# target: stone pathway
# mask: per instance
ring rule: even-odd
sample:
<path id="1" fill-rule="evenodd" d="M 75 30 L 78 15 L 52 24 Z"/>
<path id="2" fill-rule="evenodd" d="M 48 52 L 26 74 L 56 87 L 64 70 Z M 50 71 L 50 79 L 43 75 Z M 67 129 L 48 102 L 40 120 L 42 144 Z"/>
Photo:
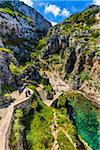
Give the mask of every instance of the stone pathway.
<path id="1" fill-rule="evenodd" d="M 7 107 L 5 105 L 3 109 L 3 107 L 1 108 L 0 109 L 0 116 L 2 117 L 0 121 L 0 150 L 5 150 L 6 134 L 8 130 L 11 120 L 13 116 L 14 111 L 14 107 L 19 104 L 25 101 L 26 101 L 32 96 L 33 92 L 33 91 L 27 88 L 25 89 L 24 89 L 23 93 L 19 94 L 19 91 L 15 91 L 11 93 L 11 97 L 16 100 Z M 31 94 L 30 96 L 26 98 L 26 94 L 25 94 L 27 90 L 30 90 Z"/>
<path id="2" fill-rule="evenodd" d="M 54 110 L 53 114 L 52 125 L 50 126 L 52 135 L 53 135 L 54 141 L 53 145 L 52 146 L 51 150 L 58 150 L 59 149 L 59 145 L 57 141 L 58 133 L 59 129 L 58 131 L 58 126 L 56 116 L 56 112 Z"/>
<path id="3" fill-rule="evenodd" d="M 55 91 L 57 92 L 61 92 L 59 93 L 64 92 L 71 90 L 71 89 L 67 83 L 66 83 L 62 80 L 57 72 L 45 72 L 47 75 L 49 79 L 50 83 Z"/>
<path id="4" fill-rule="evenodd" d="M 59 150 L 59 145 L 57 141 L 58 136 L 58 132 L 61 131 L 65 134 L 66 138 L 70 141 L 74 148 L 76 150 L 76 143 L 75 145 L 71 138 L 67 132 L 63 127 L 59 127 L 57 123 L 57 119 L 56 112 L 57 111 L 53 110 L 53 114 L 52 125 L 50 126 L 51 128 L 51 132 L 54 138 L 54 142 L 52 146 L 51 150 Z"/>
<path id="5" fill-rule="evenodd" d="M 52 85 L 52 87 L 54 90 L 56 94 L 54 96 L 53 100 L 48 100 L 46 96 L 46 92 L 44 91 L 42 86 L 40 85 L 38 88 L 37 86 L 37 90 L 42 100 L 47 106 L 51 106 L 54 101 L 59 98 L 59 96 L 63 93 L 71 90 L 68 84 L 67 84 L 58 76 L 60 75 L 55 72 L 44 71 L 46 72 L 44 73 L 48 76 L 50 84 Z"/>
<path id="6" fill-rule="evenodd" d="M 50 100 L 46 98 L 46 93 L 41 87 L 37 87 L 37 91 L 39 94 L 42 100 L 47 106 L 51 106 L 54 101 L 63 93 L 61 91 L 59 94 L 59 92 L 55 94 L 53 100 Z"/>

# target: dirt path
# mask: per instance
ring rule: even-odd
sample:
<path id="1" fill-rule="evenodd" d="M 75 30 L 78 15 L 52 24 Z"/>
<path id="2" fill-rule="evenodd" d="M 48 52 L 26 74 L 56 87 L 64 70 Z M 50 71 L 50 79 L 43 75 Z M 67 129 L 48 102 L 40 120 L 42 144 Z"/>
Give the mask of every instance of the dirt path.
<path id="1" fill-rule="evenodd" d="M 97 108 L 100 108 L 100 97 L 99 96 L 97 97 L 92 97 L 88 92 L 88 94 L 80 89 L 81 90 L 75 90 L 71 89 L 67 83 L 66 83 L 60 78 L 59 73 L 55 72 L 48 72 L 50 71 L 46 72 L 48 71 L 44 72 L 46 73 L 53 88 L 56 92 L 61 93 L 62 92 L 63 93 L 67 91 L 71 91 L 82 94 L 85 98 L 89 100 L 92 104 L 94 106 Z"/>
<path id="2" fill-rule="evenodd" d="M 59 145 L 57 140 L 58 136 L 58 132 L 60 132 L 60 131 L 64 133 L 66 137 L 70 142 L 73 146 L 75 150 L 76 150 L 76 144 L 74 144 L 74 143 L 69 135 L 65 129 L 65 128 L 58 126 L 57 122 L 57 118 L 55 109 L 54 108 L 53 113 L 52 125 L 50 126 L 52 135 L 53 135 L 54 141 L 53 145 L 52 146 L 51 150 L 59 150 Z"/>
<path id="3" fill-rule="evenodd" d="M 40 85 L 37 89 L 38 92 L 42 100 L 47 106 L 51 106 L 54 101 L 63 93 L 70 90 L 70 87 L 60 78 L 58 74 L 50 72 L 45 72 L 49 79 L 49 81 L 55 91 L 56 95 L 55 93 L 54 98 L 53 100 L 48 100 L 46 96 L 46 92 L 43 89 L 42 85 Z M 58 132 L 61 131 L 63 132 L 72 144 L 75 149 L 76 149 L 76 145 L 75 145 L 70 137 L 63 127 L 59 127 L 57 123 L 57 118 L 55 109 L 53 109 L 53 117 L 51 127 L 50 125 L 52 135 L 54 139 L 54 140 L 51 150 L 59 150 L 59 145 L 57 141 L 58 136 Z"/>
<path id="4" fill-rule="evenodd" d="M 45 71 L 45 72 L 49 79 L 49 81 L 53 88 L 56 92 L 61 92 L 59 93 L 64 92 L 71 90 L 71 89 L 68 84 L 63 81 L 60 77 L 58 72 L 53 72 Z"/>
<path id="5" fill-rule="evenodd" d="M 53 100 L 51 100 L 47 99 L 46 93 L 41 87 L 37 87 L 37 90 L 42 100 L 47 106 L 51 106 L 54 101 L 63 93 L 61 92 L 57 92 L 54 96 Z"/>
<path id="6" fill-rule="evenodd" d="M 66 136 L 75 149 L 76 149 L 76 143 L 75 145 L 67 132 L 64 128 L 60 127 L 59 126 L 59 130 L 63 132 Z"/>
<path id="7" fill-rule="evenodd" d="M 58 76 L 60 75 L 55 72 L 53 72 L 45 71 L 45 74 L 48 76 L 50 84 L 51 84 L 53 89 L 55 92 L 55 94 L 53 100 L 48 100 L 46 94 L 46 92 L 44 91 L 42 86 L 40 85 L 41 86 L 37 87 L 37 90 L 42 100 L 47 106 L 51 106 L 54 101 L 59 98 L 59 96 L 63 93 L 67 91 L 70 91 L 71 90 L 68 84 L 67 84 Z M 41 72 L 43 75 L 44 71 L 42 72 L 41 70 Z"/>
<path id="8" fill-rule="evenodd" d="M 53 135 L 54 141 L 53 145 L 52 146 L 51 150 L 58 150 L 59 149 L 59 145 L 57 141 L 58 133 L 59 129 L 58 131 L 58 126 L 57 121 L 56 114 L 55 110 L 53 110 L 53 114 L 52 125 L 50 126 L 52 135 Z"/>
<path id="9" fill-rule="evenodd" d="M 14 111 L 14 106 L 15 106 L 29 99 L 33 93 L 33 91 L 29 89 L 26 88 L 23 92 L 22 94 L 18 94 L 20 93 L 17 91 L 12 92 L 11 95 L 12 98 L 16 100 L 7 107 L 1 108 L 0 109 L 0 115 L 3 115 L 0 117 L 2 117 L 0 121 L 0 148 L 1 150 L 5 150 L 5 146 L 6 134 L 9 127 L 10 122 Z M 26 98 L 26 95 L 25 94 L 27 90 L 30 90 L 31 94 L 30 96 Z"/>

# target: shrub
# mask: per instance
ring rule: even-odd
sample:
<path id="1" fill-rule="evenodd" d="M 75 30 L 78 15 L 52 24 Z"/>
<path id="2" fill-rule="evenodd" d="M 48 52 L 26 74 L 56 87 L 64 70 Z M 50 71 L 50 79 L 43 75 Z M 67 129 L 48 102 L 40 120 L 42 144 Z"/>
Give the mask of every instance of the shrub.
<path id="1" fill-rule="evenodd" d="M 72 144 L 65 134 L 61 131 L 59 131 L 58 134 L 58 139 L 59 149 L 62 150 L 75 150 L 77 148 L 74 148 L 73 144 Z"/>
<path id="2" fill-rule="evenodd" d="M 36 48 L 38 50 L 42 50 L 42 49 L 46 44 L 46 38 L 45 37 L 40 40 L 39 41 L 39 42 Z"/>
<path id="3" fill-rule="evenodd" d="M 27 87 L 29 88 L 33 90 L 33 91 L 36 90 L 36 86 L 31 84 Z"/>
<path id="4" fill-rule="evenodd" d="M 20 135 L 21 122 L 23 114 L 23 113 L 21 109 L 16 109 L 15 112 L 14 117 L 15 117 L 12 128 L 12 132 L 10 138 L 10 143 L 9 144 L 11 149 L 16 150 L 17 145 L 19 141 Z"/>
<path id="5" fill-rule="evenodd" d="M 44 85 L 44 90 L 46 90 L 48 92 L 52 92 L 53 90 L 52 86 L 49 84 L 48 85 Z"/>
<path id="6" fill-rule="evenodd" d="M 15 63 L 11 62 L 10 63 L 9 67 L 10 69 L 12 74 L 19 76 L 26 70 L 24 69 L 26 69 L 32 65 L 31 63 L 28 63 L 24 66 L 17 66 L 13 64 Z"/>
<path id="7" fill-rule="evenodd" d="M 4 48 L 0 48 L 0 51 L 3 51 L 9 54 L 12 53 L 10 49 Z"/>
<path id="8" fill-rule="evenodd" d="M 82 72 L 80 75 L 80 80 L 83 82 L 87 80 L 88 82 L 89 78 L 89 72 Z"/>
<path id="9" fill-rule="evenodd" d="M 27 122 L 27 127 L 31 126 L 30 127 L 30 130 L 26 130 L 26 135 L 27 145 L 28 145 L 27 149 L 30 150 L 36 149 L 36 150 L 40 149 L 42 150 L 46 149 L 50 150 L 53 140 L 53 138 L 51 132 L 50 126 L 52 115 L 53 113 L 51 108 L 46 106 L 40 99 L 36 93 L 35 94 L 35 102 L 34 100 L 32 106 L 34 106 L 34 115 L 31 121 Z"/>
<path id="10" fill-rule="evenodd" d="M 8 92 L 8 91 L 12 92 L 16 90 L 16 87 L 13 85 L 4 84 L 3 86 L 2 84 L 2 89 L 3 93 Z"/>

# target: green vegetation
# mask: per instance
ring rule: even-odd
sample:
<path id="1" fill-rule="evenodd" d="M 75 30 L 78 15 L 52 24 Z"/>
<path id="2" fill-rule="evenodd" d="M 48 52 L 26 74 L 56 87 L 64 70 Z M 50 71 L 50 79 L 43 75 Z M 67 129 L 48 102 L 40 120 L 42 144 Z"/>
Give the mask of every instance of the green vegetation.
<path id="1" fill-rule="evenodd" d="M 73 24 L 74 23 L 78 23 L 82 22 L 87 24 L 90 25 L 94 24 L 95 22 L 95 13 L 98 13 L 99 11 L 99 6 L 98 9 L 94 9 L 90 6 L 89 8 L 84 11 L 83 12 L 72 15 L 69 19 L 65 20 L 65 22 L 71 22 Z"/>
<path id="2" fill-rule="evenodd" d="M 13 124 L 12 131 L 10 138 L 10 144 L 9 142 L 10 148 L 12 150 L 16 150 L 16 147 L 20 139 L 20 135 L 21 123 L 23 115 L 23 113 L 21 109 L 16 109 L 14 115 L 14 120 Z"/>
<path id="3" fill-rule="evenodd" d="M 97 111 L 87 99 L 82 95 L 78 93 L 72 92 L 64 94 L 59 97 L 58 101 L 55 101 L 53 105 L 54 106 L 59 110 L 57 113 L 57 119 L 58 125 L 62 127 L 64 125 L 66 128 L 70 137 L 71 137 L 74 142 L 75 142 L 75 131 L 74 127 L 71 123 L 69 119 L 66 114 L 66 112 L 68 113 L 73 122 L 76 126 L 76 128 L 79 134 L 89 145 L 94 150 L 100 150 L 98 149 L 99 147 L 99 121 L 97 119 Z"/>
<path id="4" fill-rule="evenodd" d="M 17 66 L 13 64 L 15 63 L 11 62 L 9 66 L 12 74 L 20 75 L 22 72 L 22 67 L 21 69 Z M 24 67 L 23 70 L 25 69 Z"/>
<path id="5" fill-rule="evenodd" d="M 58 139 L 59 149 L 62 150 L 76 150 L 72 143 L 71 143 L 64 133 L 60 131 L 59 133 L 58 131 Z"/>
<path id="6" fill-rule="evenodd" d="M 4 52 L 10 55 L 11 56 L 12 56 L 11 60 L 12 62 L 16 60 L 16 58 L 14 56 L 12 51 L 11 50 L 4 47 L 1 47 L 0 50 L 0 52 Z M 1 56 L 0 57 L 2 59 L 5 57 Z"/>
<path id="7" fill-rule="evenodd" d="M 37 65 L 36 63 L 39 63 L 39 57 L 40 57 L 42 48 L 46 45 L 46 38 L 44 36 L 43 38 L 38 41 L 40 42 L 36 42 L 35 47 L 36 47 L 35 51 L 33 51 L 30 55 L 31 61 Z M 39 64 L 39 65 L 40 65 L 41 64 Z"/>
<path id="8" fill-rule="evenodd" d="M 10 94 L 9 93 L 5 93 L 4 96 L 6 97 L 10 97 Z"/>
<path id="9" fill-rule="evenodd" d="M 33 110 L 32 108 L 33 113 L 30 113 L 23 118 L 23 111 L 20 109 L 16 109 L 14 116 L 15 117 L 12 128 L 12 133 L 10 137 L 10 144 L 11 150 L 16 150 L 16 147 L 20 139 L 20 132 L 22 121 L 25 127 L 25 138 L 27 145 L 27 150 L 50 150 L 54 141 L 51 129 L 51 125 L 53 124 L 55 130 L 59 131 L 58 134 L 57 141 L 59 145 L 59 150 L 75 150 L 73 144 L 81 143 L 78 137 L 78 133 L 89 145 L 94 150 L 99 150 L 99 124 L 97 118 L 97 111 L 85 97 L 81 94 L 72 92 L 63 94 L 53 103 L 52 107 L 47 107 L 41 100 L 39 96 L 36 91 L 37 84 L 43 84 L 44 88 L 48 93 L 53 92 L 53 89 L 48 80 L 48 78 L 39 77 L 39 82 L 35 80 L 31 81 L 31 79 L 25 79 L 26 77 L 22 79 L 24 81 L 29 80 L 30 85 L 29 83 L 28 87 L 34 91 L 33 101 L 32 104 Z M 76 13 L 78 14 L 73 15 L 62 23 L 56 26 L 50 30 L 46 37 L 43 37 L 39 42 L 27 39 L 20 38 L 13 40 L 8 40 L 6 44 L 11 45 L 15 45 L 17 44 L 20 48 L 20 43 L 24 42 L 28 42 L 31 44 L 22 47 L 19 52 L 15 54 L 17 59 L 22 59 L 28 57 L 27 51 L 22 58 L 19 57 L 19 53 L 21 53 L 24 49 L 30 52 L 32 43 L 35 47 L 35 51 L 30 54 L 31 62 L 27 62 L 24 66 L 14 64 L 14 61 L 11 61 L 9 67 L 12 74 L 19 76 L 23 74 L 25 70 L 34 65 L 40 68 L 48 70 L 52 68 L 59 71 L 59 73 L 66 72 L 66 63 L 68 58 L 72 60 L 72 64 L 70 67 L 71 61 L 69 61 L 68 66 L 69 68 L 73 68 L 73 70 L 69 71 L 65 77 L 68 81 L 72 83 L 74 79 L 76 84 L 80 81 L 79 85 L 80 84 L 90 79 L 90 72 L 85 70 L 85 59 L 88 59 L 88 56 L 92 61 L 92 52 L 96 51 L 93 57 L 100 56 L 100 53 L 95 46 L 96 40 L 99 35 L 99 31 L 91 28 L 95 22 L 95 14 L 95 13 L 99 12 L 91 7 L 90 8 L 81 13 Z M 33 21 L 31 19 L 18 12 L 13 11 L 13 7 L 7 7 L 8 3 L 4 3 L 4 8 L 0 8 L 0 12 L 7 13 L 17 19 L 18 19 L 18 16 L 26 20 L 30 23 Z M 46 39 L 56 35 L 54 34 L 58 34 L 57 38 L 62 35 L 58 40 L 58 48 L 54 49 L 52 44 L 52 52 L 50 56 L 49 53 L 50 48 L 48 44 L 46 47 Z M 69 40 L 68 45 L 71 45 L 71 41 L 73 46 L 68 46 L 64 51 L 62 48 L 63 35 L 68 36 Z M 12 91 L 16 88 L 13 86 L 5 85 L 1 87 L 5 91 Z M 11 50 L 4 48 L 0 48 L 0 51 L 3 51 L 9 54 L 12 54 Z M 71 52 L 73 52 L 73 49 L 75 49 L 76 59 L 74 63 L 73 61 L 74 56 L 70 56 Z M 78 61 L 79 64 L 80 62 L 80 66 L 84 66 L 80 72 L 80 74 L 76 65 Z M 39 64 L 40 55 L 44 55 L 45 60 L 42 60 Z M 81 55 L 84 57 L 81 62 L 77 57 Z M 4 93 L 5 98 L 10 95 Z M 57 125 L 54 124 L 54 120 L 56 118 Z M 54 42 L 52 37 L 51 44 Z M 31 28 L 30 31 L 35 32 Z M 89 67 L 92 68 L 90 63 Z M 36 73 L 37 68 L 34 72 Z M 54 111 L 55 113 L 55 118 L 54 117 Z"/>
<path id="10" fill-rule="evenodd" d="M 100 52 L 99 50 L 96 54 L 96 56 L 99 56 L 100 58 Z M 99 46 L 99 48 L 100 48 L 100 47 Z"/>
<path id="11" fill-rule="evenodd" d="M 9 67 L 12 73 L 13 74 L 19 76 L 26 70 L 24 69 L 26 69 L 32 65 L 31 63 L 28 63 L 24 66 L 17 66 L 13 64 L 15 63 L 11 62 L 10 63 Z"/>
<path id="12" fill-rule="evenodd" d="M 76 139 L 75 135 L 77 135 L 76 129 L 75 128 L 68 116 L 67 114 L 66 101 L 66 95 L 63 95 L 63 94 L 59 97 L 58 101 L 55 101 L 53 105 L 53 107 L 56 107 L 55 111 L 56 111 L 57 118 L 57 122 L 58 126 L 59 126 L 65 129 L 67 133 L 75 144 L 77 140 Z"/>
<path id="13" fill-rule="evenodd" d="M 14 85 L 3 84 L 5 85 L 2 85 L 2 93 L 4 94 L 9 91 L 12 92 L 17 89 L 15 87 Z"/>
<path id="14" fill-rule="evenodd" d="M 46 38 L 45 37 L 40 40 L 39 41 L 39 42 L 36 48 L 37 50 L 41 50 L 46 44 Z"/>
<path id="15" fill-rule="evenodd" d="M 53 113 L 51 108 L 46 106 L 46 105 L 42 103 L 42 102 L 36 93 L 35 94 L 35 98 L 34 96 L 35 102 L 34 100 L 32 105 L 34 109 L 34 113 L 33 118 L 31 121 L 31 124 L 30 121 L 28 122 L 27 123 L 27 127 L 28 129 L 30 125 L 30 130 L 27 130 L 26 133 L 26 137 L 27 143 L 28 145 L 27 150 L 41 150 L 39 149 L 44 150 L 46 149 L 50 150 L 53 140 L 53 137 L 52 136 L 50 127 L 52 116 Z M 29 117 L 28 115 L 27 117 Z M 29 125 L 28 123 L 30 123 Z"/>
<path id="16" fill-rule="evenodd" d="M 37 50 L 33 52 L 30 54 L 31 61 L 34 62 L 38 62 L 39 60 L 39 56 L 41 53 L 41 51 Z"/>
<path id="17" fill-rule="evenodd" d="M 52 122 L 54 115 L 53 113 L 55 110 L 57 122 L 58 126 L 59 127 L 55 129 L 61 128 L 66 131 L 65 132 L 64 134 L 61 132 L 59 131 L 58 137 L 57 140 L 61 148 L 65 147 L 63 148 L 69 147 L 73 149 L 71 150 L 74 150 L 73 144 L 71 142 L 76 143 L 77 141 L 76 137 L 77 133 L 72 123 L 69 119 L 66 112 L 67 110 L 64 106 L 63 108 L 63 104 L 62 104 L 62 108 L 55 108 L 53 105 L 53 108 L 51 107 L 46 106 L 40 99 L 35 90 L 34 93 L 34 99 L 32 105 L 32 106 L 34 110 L 32 115 L 32 113 L 27 115 L 24 119 L 25 120 L 24 123 L 26 131 L 25 131 L 27 146 L 27 150 L 50 150 L 54 141 L 50 126 L 54 124 L 53 120 Z M 70 138 L 71 138 L 72 142 L 70 140 L 67 138 L 65 133 L 67 133 Z M 68 142 L 68 145 L 66 145 L 66 142 Z M 60 100 L 63 101 L 63 98 Z M 63 145 L 62 146 L 62 141 L 63 143 Z M 63 103 L 64 102 L 59 102 L 62 103 Z M 27 123 L 26 121 L 27 119 Z M 61 140 L 65 140 L 63 141 Z M 62 135 L 63 134 L 63 137 Z"/>
<path id="18" fill-rule="evenodd" d="M 57 122 L 58 126 L 63 128 L 67 131 L 66 132 L 72 140 L 74 144 L 75 143 L 76 143 L 77 140 L 76 139 L 75 135 L 77 135 L 77 133 L 74 126 L 68 117 L 69 116 L 65 114 L 67 114 L 66 110 L 67 112 L 66 108 L 63 108 L 63 107 L 59 110 L 60 109 L 56 110 L 57 120 Z"/>
<path id="19" fill-rule="evenodd" d="M 0 12 L 7 13 L 10 15 L 15 16 L 15 13 L 9 8 L 0 8 Z"/>
<path id="20" fill-rule="evenodd" d="M 46 106 L 41 100 L 38 95 L 36 91 L 34 89 L 34 96 L 32 106 L 34 111 L 26 116 L 25 118 L 24 116 L 24 125 L 26 130 L 25 131 L 27 147 L 27 150 L 40 150 L 38 149 L 45 150 L 50 150 L 52 146 L 54 141 L 50 126 L 54 124 L 53 120 L 54 116 L 54 113 L 55 111 L 58 127 L 55 127 L 56 130 L 59 130 L 57 139 L 60 149 L 66 149 L 64 150 L 71 148 L 70 150 L 74 150 L 75 149 L 73 145 L 75 143 L 80 142 L 79 139 L 76 138 L 77 134 L 76 130 L 74 127 L 74 126 L 67 115 L 67 112 L 65 100 L 66 97 L 62 95 L 56 104 L 53 105 L 53 108 L 51 107 Z M 64 133 L 62 131 L 63 129 Z M 66 135 L 67 133 L 68 137 Z M 26 121 L 27 119 L 27 123 Z M 70 140 L 71 138 L 71 142 Z"/>
<path id="21" fill-rule="evenodd" d="M 48 85 L 44 85 L 44 90 L 46 90 L 48 92 L 52 92 L 53 90 L 52 86 L 49 84 Z"/>
<path id="22" fill-rule="evenodd" d="M 13 53 L 12 52 L 10 49 L 4 48 L 0 48 L 0 51 L 3 51 L 9 54 Z"/>
<path id="23" fill-rule="evenodd" d="M 36 89 L 36 85 L 33 85 L 31 84 L 27 87 L 33 90 L 34 92 Z"/>
<path id="24" fill-rule="evenodd" d="M 80 80 L 83 82 L 87 80 L 88 81 L 90 77 L 89 76 L 90 73 L 88 72 L 83 72 L 78 76 L 80 76 Z"/>
<path id="25" fill-rule="evenodd" d="M 16 12 L 12 10 L 11 9 L 6 7 L 7 8 L 0 8 L 0 12 L 7 13 L 12 16 L 16 18 L 18 16 L 26 20 L 30 23 L 33 22 L 29 17 L 27 17 L 24 15 L 18 12 Z"/>
<path id="26" fill-rule="evenodd" d="M 61 60 L 60 55 L 56 54 L 53 55 L 50 55 L 48 60 L 49 62 L 50 63 L 55 64 L 59 64 L 60 62 L 60 58 Z"/>
<path id="27" fill-rule="evenodd" d="M 19 75 L 21 74 L 24 69 L 25 71 L 25 68 L 23 67 L 19 67 L 13 64 L 15 63 L 11 62 L 9 66 L 12 74 Z"/>

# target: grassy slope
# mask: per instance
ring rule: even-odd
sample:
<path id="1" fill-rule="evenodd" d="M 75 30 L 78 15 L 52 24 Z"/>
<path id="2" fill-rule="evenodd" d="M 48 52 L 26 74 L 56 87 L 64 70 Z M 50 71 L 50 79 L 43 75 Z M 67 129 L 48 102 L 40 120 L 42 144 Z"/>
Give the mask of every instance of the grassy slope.
<path id="1" fill-rule="evenodd" d="M 32 104 L 34 112 L 32 115 L 32 113 L 27 115 L 25 119 L 24 117 L 24 124 L 26 128 L 26 135 L 27 149 L 30 150 L 42 150 L 51 149 L 52 146 L 54 142 L 54 138 L 52 134 L 51 127 L 52 126 L 54 126 L 56 132 L 58 129 L 59 133 L 57 139 L 59 145 L 62 149 L 62 140 L 66 141 L 70 144 L 67 145 L 65 141 L 63 144 L 64 150 L 66 150 L 66 147 L 71 148 L 70 150 L 75 150 L 75 147 L 72 145 L 76 144 L 76 146 L 78 142 L 80 143 L 79 139 L 77 138 L 77 134 L 76 130 L 73 125 L 71 121 L 69 119 L 67 115 L 67 109 L 63 107 L 64 108 L 58 108 L 60 109 L 53 107 L 49 107 L 44 104 L 40 99 L 38 95 L 35 92 L 34 99 L 34 100 Z M 53 121 L 54 115 L 53 115 L 55 111 L 56 114 L 57 128 Z M 62 135 L 62 130 L 64 131 L 63 136 Z M 65 135 L 67 134 L 69 137 L 69 138 Z M 69 139 L 70 137 L 71 141 Z M 84 150 L 86 149 L 84 148 L 83 148 Z M 27 123 L 26 121 L 27 119 Z M 80 150 L 79 148 L 78 150 Z"/>

